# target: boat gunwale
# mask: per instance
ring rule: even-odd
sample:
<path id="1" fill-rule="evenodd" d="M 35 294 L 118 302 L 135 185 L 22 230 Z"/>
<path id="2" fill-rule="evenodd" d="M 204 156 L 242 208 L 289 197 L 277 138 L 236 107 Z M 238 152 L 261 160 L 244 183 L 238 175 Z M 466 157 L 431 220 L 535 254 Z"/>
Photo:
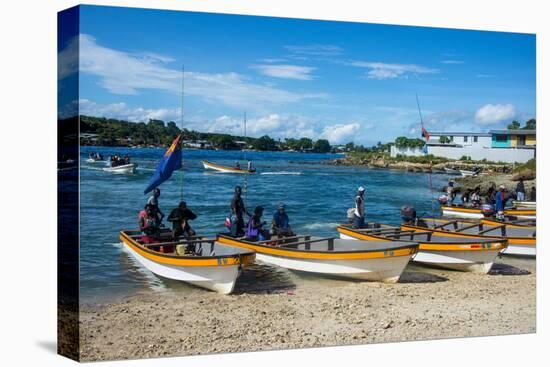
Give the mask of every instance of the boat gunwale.
<path id="1" fill-rule="evenodd" d="M 474 213 L 482 213 L 481 208 L 469 208 L 453 204 L 453 206 L 441 206 L 442 211 L 448 210 L 449 211 L 461 212 Z M 536 215 L 536 209 L 524 209 L 504 208 L 504 215 Z"/>
<path id="2" fill-rule="evenodd" d="M 517 241 L 535 241 L 532 245 L 536 243 L 536 237 L 522 236 L 504 236 L 492 235 L 478 234 L 463 232 L 458 232 L 450 230 L 445 230 L 441 228 L 430 228 L 417 226 L 410 224 L 401 224 L 401 228 L 405 228 L 417 230 L 428 231 L 444 235 L 445 236 L 454 235 L 460 238 L 469 237 L 491 239 L 505 239 Z M 432 221 L 432 218 L 422 218 L 423 220 L 427 220 Z M 473 222 L 465 221 L 458 221 L 461 222 L 474 224 Z M 445 221 L 444 219 L 434 219 L 439 221 Z M 526 227 L 520 227 L 520 229 L 526 229 Z M 530 243 L 524 243 L 527 245 L 531 245 Z M 489 226 L 492 224 L 485 224 Z M 498 229 L 495 228 L 491 230 Z"/>
<path id="3" fill-rule="evenodd" d="M 412 255 L 418 252 L 420 246 L 418 242 L 410 241 L 393 241 L 396 242 L 406 242 L 406 244 L 396 247 L 385 249 L 368 249 L 349 251 L 340 251 L 328 250 L 324 251 L 308 250 L 303 250 L 295 248 L 274 246 L 266 245 L 232 237 L 225 234 L 218 234 L 217 239 L 224 244 L 223 240 L 239 243 L 250 248 L 257 248 L 269 250 L 268 252 L 254 249 L 257 253 L 271 256 L 286 257 L 314 259 L 331 260 L 351 260 L 396 257 Z M 288 256 L 284 254 L 277 254 L 273 252 L 285 252 L 295 255 L 311 255 L 309 256 Z M 400 251 L 402 250 L 410 250 L 402 253 L 396 255 L 394 251 Z M 355 257 L 362 254 L 371 255 L 364 258 Z M 394 255 L 388 256 L 384 254 L 390 252 L 394 252 Z M 328 240 L 326 237 L 322 240 Z M 377 257 L 372 255 L 381 255 Z M 337 237 L 332 239 L 338 239 Z"/>
<path id="4" fill-rule="evenodd" d="M 255 257 L 255 251 L 249 251 L 239 254 L 225 254 L 213 256 L 176 255 L 157 252 L 149 249 L 129 236 L 128 232 L 140 232 L 135 230 L 125 231 L 127 230 L 121 230 L 119 236 L 122 241 L 153 257 L 157 257 L 165 259 L 199 262 L 207 262 L 216 261 L 216 264 L 185 264 L 181 266 L 218 266 L 241 265 L 245 265 L 254 261 Z M 230 259 L 235 261 L 235 263 L 219 264 L 218 259 Z M 218 242 L 214 239 L 206 239 L 205 242 Z M 162 246 L 162 243 L 155 243 L 154 245 Z M 229 246 L 223 243 L 220 245 Z M 155 261 L 154 258 L 149 260 Z M 179 264 L 171 264 L 175 266 Z M 181 244 L 185 244 L 183 241 Z"/>
<path id="5" fill-rule="evenodd" d="M 443 242 L 404 240 L 400 240 L 402 241 L 419 243 L 419 250 L 431 250 L 454 251 L 469 251 L 492 250 L 499 248 L 497 247 L 507 248 L 509 243 L 508 239 L 504 238 L 479 238 L 478 236 L 479 241 L 453 242 Z M 349 235 L 360 240 L 363 238 L 355 237 L 354 234 L 362 236 L 371 237 L 378 240 L 391 241 L 395 239 L 382 235 L 378 235 L 371 233 L 365 233 L 349 227 L 339 225 L 337 228 L 338 232 Z M 489 244 L 496 244 L 490 248 L 483 246 Z M 414 235 L 414 231 L 406 235 Z M 482 247 L 470 247 L 475 245 L 479 245 Z M 370 239 L 362 239 L 368 241 Z M 469 247 L 462 247 L 464 246 L 471 246 Z"/>

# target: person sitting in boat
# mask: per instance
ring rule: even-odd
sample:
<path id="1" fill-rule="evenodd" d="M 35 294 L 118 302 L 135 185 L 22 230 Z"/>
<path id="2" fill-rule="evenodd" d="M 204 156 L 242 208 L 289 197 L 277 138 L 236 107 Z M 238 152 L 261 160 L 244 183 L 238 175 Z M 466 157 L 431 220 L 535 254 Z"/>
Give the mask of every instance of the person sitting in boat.
<path id="1" fill-rule="evenodd" d="M 496 215 L 497 219 L 503 220 L 504 218 L 504 209 L 506 205 L 506 203 L 508 199 L 506 192 L 506 188 L 503 184 L 499 186 L 499 191 L 496 193 L 495 198 L 495 207 Z"/>
<path id="2" fill-rule="evenodd" d="M 358 188 L 357 194 L 355 198 L 355 207 L 352 225 L 353 225 L 353 228 L 363 228 L 365 223 L 364 199 L 365 188 L 362 186 Z"/>
<path id="3" fill-rule="evenodd" d="M 159 220 L 159 223 L 162 223 L 162 221 L 165 215 L 163 213 L 160 209 L 158 199 L 160 196 L 161 192 L 159 188 L 155 188 L 151 197 L 147 200 L 147 204 L 152 206 Z"/>
<path id="4" fill-rule="evenodd" d="M 236 163 L 235 161 L 235 165 L 234 168 L 239 170 L 241 169 L 240 164 L 241 163 L 237 161 Z"/>
<path id="5" fill-rule="evenodd" d="M 478 186 L 476 186 L 470 197 L 470 200 L 473 206 L 476 207 L 480 207 L 481 205 L 480 187 Z"/>
<path id="6" fill-rule="evenodd" d="M 130 164 L 130 159 L 128 155 L 125 155 L 124 158 L 124 164 L 126 165 Z"/>
<path id="7" fill-rule="evenodd" d="M 272 231 L 273 235 L 280 237 L 295 236 L 291 229 L 289 222 L 289 218 L 285 210 L 285 204 L 281 203 L 278 206 L 277 211 L 274 213 L 272 221 Z"/>
<path id="8" fill-rule="evenodd" d="M 235 218 L 235 222 L 232 226 L 231 231 L 231 235 L 235 237 L 240 237 L 244 235 L 244 214 L 250 215 L 241 196 L 242 194 L 242 190 L 240 186 L 236 186 L 234 195 L 231 202 L 231 213 Z"/>
<path id="9" fill-rule="evenodd" d="M 264 221 L 262 221 L 262 217 L 264 209 L 260 206 L 257 206 L 254 211 L 254 213 L 248 222 L 246 234 L 246 238 L 251 241 L 258 241 L 269 240 L 270 236 L 269 231 L 264 229 L 263 226 L 267 223 Z"/>
<path id="10" fill-rule="evenodd" d="M 250 172 L 256 171 L 255 170 L 252 165 L 252 163 L 253 162 L 249 161 L 247 163 L 247 170 Z"/>
<path id="11" fill-rule="evenodd" d="M 160 234 L 160 223 L 154 209 L 151 205 L 146 204 L 144 210 L 140 211 L 138 219 L 139 223 L 140 230 L 145 234 L 142 239 L 145 244 L 154 242 L 159 240 Z"/>
<path id="12" fill-rule="evenodd" d="M 191 237 L 195 235 L 195 231 L 189 226 L 189 221 L 197 218 L 196 214 L 193 213 L 187 206 L 185 201 L 181 201 L 178 207 L 173 209 L 168 216 L 167 220 L 172 223 L 172 235 L 174 239 L 176 239 L 181 236 L 186 236 Z"/>
<path id="13" fill-rule="evenodd" d="M 94 159 L 95 157 L 95 155 L 92 151 L 91 153 L 90 151 L 89 156 L 90 159 Z"/>
<path id="14" fill-rule="evenodd" d="M 102 161 L 104 159 L 101 153 L 96 153 L 95 156 L 96 160 Z"/>
<path id="15" fill-rule="evenodd" d="M 463 205 L 466 205 L 470 203 L 471 197 L 471 190 L 467 188 L 461 196 L 461 200 Z"/>

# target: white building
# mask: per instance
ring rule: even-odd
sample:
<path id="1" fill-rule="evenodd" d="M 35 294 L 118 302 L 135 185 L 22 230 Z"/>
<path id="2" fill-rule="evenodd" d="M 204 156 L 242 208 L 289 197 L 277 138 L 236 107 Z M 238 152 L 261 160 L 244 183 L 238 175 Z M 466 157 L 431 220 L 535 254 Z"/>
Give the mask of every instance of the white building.
<path id="1" fill-rule="evenodd" d="M 481 160 L 485 159 L 489 161 L 513 163 L 524 163 L 535 157 L 536 149 L 536 132 L 533 130 L 495 130 L 488 133 L 441 132 L 430 132 L 430 137 L 425 148 L 415 148 L 417 149 L 391 147 L 391 156 L 394 157 L 398 155 L 413 156 L 421 156 L 426 154 L 458 160 L 463 157 L 467 157 L 473 160 Z"/>

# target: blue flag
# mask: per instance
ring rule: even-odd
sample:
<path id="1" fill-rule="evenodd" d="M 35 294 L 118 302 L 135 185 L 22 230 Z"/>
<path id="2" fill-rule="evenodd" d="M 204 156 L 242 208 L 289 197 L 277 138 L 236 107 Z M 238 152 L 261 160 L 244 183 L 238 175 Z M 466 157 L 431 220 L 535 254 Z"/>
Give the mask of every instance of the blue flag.
<path id="1" fill-rule="evenodd" d="M 151 178 L 147 187 L 144 191 L 145 195 L 156 187 L 157 187 L 165 181 L 169 179 L 174 171 L 180 169 L 182 166 L 182 162 L 181 149 L 180 145 L 181 133 L 173 142 L 164 155 L 162 159 L 159 164 L 155 173 Z"/>

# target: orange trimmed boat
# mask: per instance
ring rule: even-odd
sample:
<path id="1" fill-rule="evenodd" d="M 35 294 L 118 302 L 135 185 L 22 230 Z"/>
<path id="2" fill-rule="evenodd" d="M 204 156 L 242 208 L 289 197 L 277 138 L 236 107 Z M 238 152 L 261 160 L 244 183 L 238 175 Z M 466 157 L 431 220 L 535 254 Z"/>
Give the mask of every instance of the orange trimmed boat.
<path id="1" fill-rule="evenodd" d="M 413 258 L 414 262 L 455 270 L 480 273 L 488 273 L 500 251 L 507 247 L 507 240 L 500 238 L 493 239 L 485 238 L 453 238 L 428 231 L 403 230 L 399 227 L 395 227 L 373 223 L 369 223 L 367 228 L 358 229 L 348 225 L 339 225 L 337 229 L 341 238 L 368 241 L 414 241 L 420 244 L 418 254 Z"/>
<path id="2" fill-rule="evenodd" d="M 233 167 L 230 167 L 214 163 L 204 160 L 202 161 L 201 161 L 205 169 L 215 170 L 216 171 L 226 173 L 250 174 L 257 172 L 256 171 L 255 169 L 249 170 L 245 169 L 241 169 Z"/>
<path id="3" fill-rule="evenodd" d="M 182 281 L 223 294 L 228 294 L 232 292 L 237 279 L 241 272 L 242 268 L 252 263 L 255 258 L 255 252 L 219 243 L 215 240 L 196 237 L 189 237 L 172 242 L 170 230 L 163 230 L 159 241 L 147 244 L 143 241 L 144 237 L 138 229 L 129 231 L 121 231 L 119 236 L 126 250 L 142 265 L 155 274 L 167 278 Z"/>
<path id="4" fill-rule="evenodd" d="M 373 242 L 353 241 L 334 238 L 324 238 L 305 236 L 297 236 L 254 242 L 248 240 L 244 238 L 236 238 L 221 234 L 216 239 L 221 243 L 256 251 L 257 259 L 264 262 L 293 270 L 362 280 L 379 281 L 390 283 L 394 283 L 398 281 L 404 269 L 413 255 L 418 252 L 418 243 L 399 241 L 395 240 L 390 242 L 385 241 Z"/>
<path id="5" fill-rule="evenodd" d="M 444 237 L 455 238 L 490 238 L 488 239 L 503 238 L 508 240 L 508 246 L 503 252 L 503 254 L 511 255 L 530 256 L 536 256 L 536 226 L 520 223 L 528 223 L 522 221 L 515 223 L 516 222 L 500 221 L 486 218 L 479 221 L 455 220 L 440 218 L 422 218 L 416 225 L 409 223 L 404 223 L 400 226 L 402 230 L 412 230 L 421 232 L 430 231 Z"/>
<path id="6" fill-rule="evenodd" d="M 476 219 L 480 219 L 485 218 L 481 208 L 467 207 L 456 205 L 451 206 L 441 206 L 443 216 L 452 217 L 458 217 Z M 536 209 L 523 209 L 509 208 L 504 210 L 504 216 L 513 216 L 518 218 L 527 219 L 536 219 Z"/>

